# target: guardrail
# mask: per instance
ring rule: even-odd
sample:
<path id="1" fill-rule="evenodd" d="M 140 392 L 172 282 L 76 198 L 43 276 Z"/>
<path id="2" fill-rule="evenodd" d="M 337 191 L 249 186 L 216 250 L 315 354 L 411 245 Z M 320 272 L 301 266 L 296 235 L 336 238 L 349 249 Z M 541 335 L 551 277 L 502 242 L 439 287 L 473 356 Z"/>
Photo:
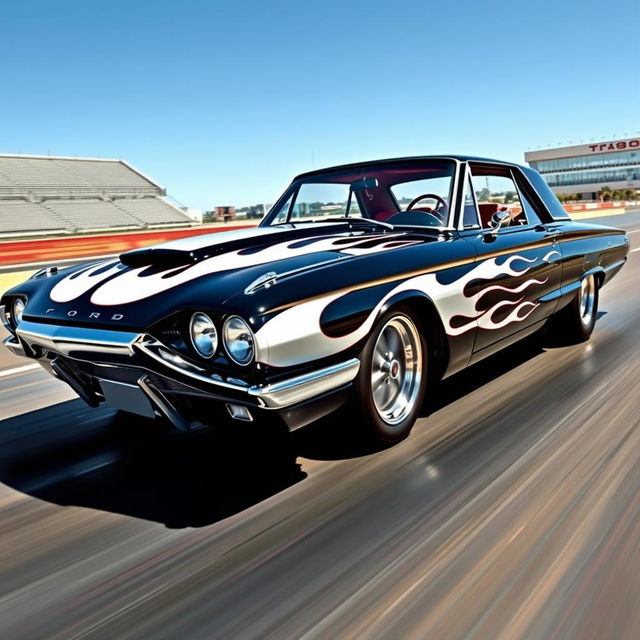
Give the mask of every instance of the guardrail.
<path id="1" fill-rule="evenodd" d="M 611 201 L 609 202 L 592 202 L 573 204 L 567 204 L 563 205 L 564 209 L 569 213 L 576 212 L 598 210 L 604 210 L 627 207 L 636 204 L 628 201 Z"/>
<path id="2" fill-rule="evenodd" d="M 154 244 L 191 236 L 247 228 L 256 225 L 231 223 L 205 227 L 176 229 L 164 229 L 141 232 L 121 233 L 112 233 L 96 235 L 63 237 L 0 242 L 0 265 L 9 265 L 54 264 L 58 261 L 87 257 L 115 255 L 129 250 Z"/>

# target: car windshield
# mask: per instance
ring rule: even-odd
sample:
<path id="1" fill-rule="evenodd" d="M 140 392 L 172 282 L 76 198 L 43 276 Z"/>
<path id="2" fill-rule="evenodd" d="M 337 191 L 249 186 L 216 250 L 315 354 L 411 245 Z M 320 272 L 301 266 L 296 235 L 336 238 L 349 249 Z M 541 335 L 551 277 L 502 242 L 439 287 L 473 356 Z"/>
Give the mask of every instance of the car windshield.
<path id="1" fill-rule="evenodd" d="M 450 208 L 455 162 L 447 160 L 412 160 L 406 161 L 374 164 L 359 167 L 353 166 L 311 174 L 297 179 L 282 196 L 267 215 L 261 226 L 316 222 L 328 222 L 336 218 L 366 218 L 395 225 L 443 227 L 450 226 L 452 212 Z"/>

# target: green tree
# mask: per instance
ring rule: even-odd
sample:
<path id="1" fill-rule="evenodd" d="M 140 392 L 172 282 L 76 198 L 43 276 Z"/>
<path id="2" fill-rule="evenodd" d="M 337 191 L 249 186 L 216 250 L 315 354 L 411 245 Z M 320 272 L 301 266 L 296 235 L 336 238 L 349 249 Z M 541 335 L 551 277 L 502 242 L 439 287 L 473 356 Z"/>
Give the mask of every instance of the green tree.
<path id="1" fill-rule="evenodd" d="M 479 203 L 480 202 L 488 202 L 491 195 L 489 189 L 485 187 L 479 191 L 476 192 L 476 197 Z"/>

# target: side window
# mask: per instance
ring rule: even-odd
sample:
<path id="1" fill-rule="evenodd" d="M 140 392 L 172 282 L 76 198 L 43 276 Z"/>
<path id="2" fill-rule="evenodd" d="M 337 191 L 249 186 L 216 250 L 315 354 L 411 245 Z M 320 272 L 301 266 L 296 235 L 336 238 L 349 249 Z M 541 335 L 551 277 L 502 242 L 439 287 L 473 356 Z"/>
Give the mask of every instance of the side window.
<path id="1" fill-rule="evenodd" d="M 494 170 L 472 167 L 472 183 L 477 203 L 482 228 L 489 228 L 492 217 L 498 211 L 507 211 L 511 216 L 510 226 L 529 224 L 526 210 L 520 198 L 520 193 L 509 171 L 504 169 L 497 168 Z"/>
<path id="2" fill-rule="evenodd" d="M 548 214 L 540 203 L 537 199 L 533 200 L 530 196 L 534 198 L 536 194 L 532 192 L 532 187 L 522 173 L 516 169 L 514 173 L 520 196 L 527 218 L 530 224 L 540 224 L 548 220 Z"/>
<path id="3" fill-rule="evenodd" d="M 390 191 L 398 205 L 399 213 L 406 213 L 411 204 L 411 212 L 418 214 L 427 212 L 431 216 L 422 216 L 426 222 L 420 222 L 420 215 L 416 217 L 414 222 L 406 221 L 408 216 L 404 216 L 405 224 L 422 224 L 447 226 L 450 218 L 450 203 L 454 169 L 452 164 L 450 168 L 451 173 L 447 175 L 437 175 L 430 177 L 399 182 L 390 186 Z"/>
<path id="4" fill-rule="evenodd" d="M 463 227 L 466 229 L 476 228 L 480 226 L 472 186 L 470 177 L 466 185 L 463 204 Z"/>
<path id="5" fill-rule="evenodd" d="M 447 176 L 412 181 L 396 184 L 391 187 L 391 191 L 396 199 L 401 211 L 406 210 L 409 204 L 421 196 L 427 196 L 416 202 L 414 206 L 426 206 L 433 209 L 442 207 L 442 201 L 448 207 L 449 194 L 451 185 L 451 178 Z"/>
<path id="6" fill-rule="evenodd" d="M 569 219 L 569 216 L 543 177 L 537 171 L 523 166 L 523 172 L 535 190 L 538 196 L 546 208 L 542 213 L 544 220 L 553 219 Z"/>

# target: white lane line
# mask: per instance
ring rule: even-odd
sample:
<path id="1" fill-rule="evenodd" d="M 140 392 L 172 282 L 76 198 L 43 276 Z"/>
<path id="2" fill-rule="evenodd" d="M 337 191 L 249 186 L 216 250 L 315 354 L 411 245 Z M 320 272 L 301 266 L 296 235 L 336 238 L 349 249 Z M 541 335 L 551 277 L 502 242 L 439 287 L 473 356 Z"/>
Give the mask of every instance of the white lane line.
<path id="1" fill-rule="evenodd" d="M 630 251 L 631 253 L 635 252 L 640 251 L 640 247 L 633 249 Z"/>
<path id="2" fill-rule="evenodd" d="M 39 364 L 30 364 L 1 371 L 0 372 L 0 378 L 9 376 L 14 375 L 28 371 L 41 368 Z"/>

